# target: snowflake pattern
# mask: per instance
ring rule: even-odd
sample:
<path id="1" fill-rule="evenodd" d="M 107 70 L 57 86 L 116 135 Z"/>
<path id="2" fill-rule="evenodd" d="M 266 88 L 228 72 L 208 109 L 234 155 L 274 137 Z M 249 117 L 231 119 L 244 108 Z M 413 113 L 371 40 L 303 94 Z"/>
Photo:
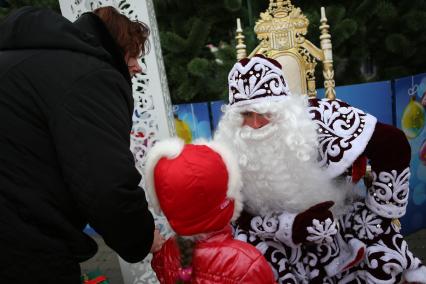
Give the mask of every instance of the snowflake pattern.
<path id="1" fill-rule="evenodd" d="M 398 283 L 405 272 L 414 273 L 423 279 L 422 273 L 426 268 L 422 266 L 421 261 L 410 252 L 402 236 L 394 230 L 393 226 L 384 226 L 386 220 L 370 211 L 363 202 L 354 202 L 351 210 L 339 218 L 344 226 L 333 225 L 334 222 L 316 222 L 312 229 L 319 235 L 327 235 L 328 228 L 334 228 L 338 231 L 332 238 L 332 243 L 303 245 L 296 247 L 290 247 L 276 238 L 270 238 L 270 234 L 265 229 L 259 230 L 259 227 L 253 228 L 254 224 L 262 224 L 271 217 L 261 216 L 252 216 L 250 220 L 256 218 L 256 222 L 243 223 L 246 227 L 237 226 L 234 232 L 237 239 L 244 240 L 253 245 L 262 253 L 270 264 L 278 283 L 294 284 L 299 283 L 320 283 L 324 284 L 345 283 L 356 283 L 360 284 L 373 283 L 387 284 Z M 345 255 L 340 253 L 352 238 L 358 239 L 366 245 L 366 254 L 362 261 L 354 266 L 333 275 L 323 269 L 337 260 L 337 265 Z"/>
<path id="2" fill-rule="evenodd" d="M 337 233 L 337 225 L 335 221 L 333 221 L 329 218 L 328 218 L 324 221 L 320 222 L 319 220 L 315 219 L 313 221 L 313 226 L 311 226 L 307 227 L 307 230 L 310 235 L 308 235 L 306 239 L 311 242 L 313 242 L 318 244 L 331 243 L 333 240 L 333 235 L 334 237 Z"/>
<path id="3" fill-rule="evenodd" d="M 377 236 L 383 233 L 383 230 L 381 226 L 382 220 L 379 218 L 377 218 L 377 215 L 365 209 L 361 211 L 361 214 L 354 215 L 354 220 L 355 224 L 353 225 L 353 229 L 358 232 L 358 237 L 362 239 L 367 239 L 371 240 Z"/>

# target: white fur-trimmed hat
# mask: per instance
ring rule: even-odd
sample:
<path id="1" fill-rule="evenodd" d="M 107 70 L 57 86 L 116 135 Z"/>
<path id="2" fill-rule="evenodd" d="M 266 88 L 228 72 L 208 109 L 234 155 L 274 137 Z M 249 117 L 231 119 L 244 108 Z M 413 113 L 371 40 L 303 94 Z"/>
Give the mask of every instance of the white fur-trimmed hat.
<path id="1" fill-rule="evenodd" d="M 255 103 L 269 101 L 279 101 L 291 94 L 287 83 L 283 75 L 282 67 L 276 60 L 259 55 L 256 55 L 251 58 L 245 58 L 236 63 L 228 75 L 229 99 L 229 106 L 242 106 Z"/>

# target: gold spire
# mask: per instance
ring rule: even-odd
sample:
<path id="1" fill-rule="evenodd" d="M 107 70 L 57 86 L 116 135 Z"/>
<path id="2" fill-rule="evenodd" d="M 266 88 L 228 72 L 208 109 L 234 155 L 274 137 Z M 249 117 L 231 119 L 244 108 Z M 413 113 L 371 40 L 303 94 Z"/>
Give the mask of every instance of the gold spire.
<path id="1" fill-rule="evenodd" d="M 243 32 L 241 25 L 240 18 L 237 18 L 237 22 L 236 37 L 235 37 L 237 41 L 236 49 L 237 51 L 237 60 L 240 60 L 246 57 L 247 57 L 246 50 L 246 46 L 244 43 L 244 38 L 245 38 L 242 32 Z"/>
<path id="2" fill-rule="evenodd" d="M 325 91 L 325 97 L 329 99 L 335 99 L 336 96 L 335 89 L 334 73 L 333 64 L 332 51 L 331 36 L 329 33 L 329 27 L 330 27 L 327 23 L 327 19 L 325 13 L 325 8 L 321 6 L 321 17 L 320 22 L 321 24 L 319 28 L 321 32 L 320 38 L 320 42 L 321 48 L 324 53 L 323 68 L 324 83 Z"/>

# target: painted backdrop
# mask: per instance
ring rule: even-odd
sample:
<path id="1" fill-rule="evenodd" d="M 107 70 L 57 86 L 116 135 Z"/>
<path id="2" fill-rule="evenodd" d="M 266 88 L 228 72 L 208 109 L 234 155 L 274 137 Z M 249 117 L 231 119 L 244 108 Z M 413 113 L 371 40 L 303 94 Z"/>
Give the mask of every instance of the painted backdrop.
<path id="1" fill-rule="evenodd" d="M 397 126 L 405 132 L 411 146 L 411 164 L 410 193 L 408 209 L 407 213 L 401 221 L 403 225 L 403 233 L 407 234 L 426 227 L 426 130 L 425 126 L 426 114 L 426 73 L 395 80 L 395 94 L 396 116 Z"/>

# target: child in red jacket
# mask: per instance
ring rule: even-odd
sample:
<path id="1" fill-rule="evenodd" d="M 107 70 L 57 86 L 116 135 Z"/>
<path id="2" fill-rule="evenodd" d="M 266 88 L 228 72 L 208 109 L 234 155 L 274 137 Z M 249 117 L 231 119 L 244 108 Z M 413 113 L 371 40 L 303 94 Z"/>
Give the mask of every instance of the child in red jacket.
<path id="1" fill-rule="evenodd" d="M 237 283 L 270 284 L 275 283 L 274 276 L 269 265 L 261 253 L 254 247 L 244 242 L 233 239 L 230 224 L 231 220 L 236 220 L 242 208 L 242 202 L 240 193 L 241 185 L 241 179 L 237 162 L 229 151 L 222 145 L 215 143 L 194 145 L 190 144 L 184 145 L 184 141 L 177 139 L 170 139 L 156 144 L 149 153 L 147 159 L 147 190 L 151 203 L 157 211 L 161 209 L 176 234 L 193 240 L 195 244 L 192 255 L 192 262 L 190 267 L 183 268 L 180 263 L 181 259 L 178 247 L 174 238 L 169 239 L 164 245 L 161 250 L 154 255 L 152 265 L 161 283 L 173 284 L 180 280 L 189 283 Z"/>

